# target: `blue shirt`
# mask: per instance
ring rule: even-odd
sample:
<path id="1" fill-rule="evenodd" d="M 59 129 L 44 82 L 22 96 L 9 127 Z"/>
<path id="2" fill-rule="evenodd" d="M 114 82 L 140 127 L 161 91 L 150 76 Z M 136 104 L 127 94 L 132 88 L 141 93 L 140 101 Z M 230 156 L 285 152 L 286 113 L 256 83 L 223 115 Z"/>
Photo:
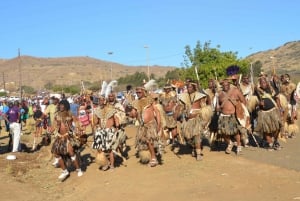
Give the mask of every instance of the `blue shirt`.
<path id="1" fill-rule="evenodd" d="M 70 106 L 70 110 L 72 114 L 72 115 L 77 117 L 78 116 L 78 112 L 79 104 L 73 103 L 71 103 Z"/>
<path id="2" fill-rule="evenodd" d="M 6 105 L 3 105 L 3 111 L 1 112 L 6 113 L 7 113 L 9 109 L 10 108 Z"/>

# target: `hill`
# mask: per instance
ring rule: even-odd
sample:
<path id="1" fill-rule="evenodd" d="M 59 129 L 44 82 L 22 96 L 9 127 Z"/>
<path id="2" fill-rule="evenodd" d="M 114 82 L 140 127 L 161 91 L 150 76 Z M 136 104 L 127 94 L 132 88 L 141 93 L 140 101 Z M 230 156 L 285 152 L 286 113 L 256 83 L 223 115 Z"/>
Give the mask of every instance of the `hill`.
<path id="1" fill-rule="evenodd" d="M 294 42 L 289 42 L 277 48 L 259 52 L 251 55 L 246 58 L 253 62 L 260 61 L 262 64 L 262 69 L 266 72 L 270 72 L 275 68 L 276 73 L 280 74 L 284 73 L 288 73 L 292 75 L 300 76 L 300 41 L 292 41 Z"/>
<path id="2" fill-rule="evenodd" d="M 23 85 L 30 86 L 38 90 L 44 88 L 45 84 L 50 83 L 60 85 L 80 85 L 81 81 L 95 82 L 104 80 L 108 81 L 112 79 L 117 79 L 124 76 L 133 74 L 136 72 L 144 72 L 147 74 L 148 70 L 148 66 L 128 66 L 117 63 L 101 60 L 89 57 L 73 57 L 51 58 L 40 58 L 29 56 L 21 56 L 19 59 L 18 57 L 11 59 L 0 59 L 0 70 L 2 73 L 2 83 L 0 80 L 0 88 L 3 88 L 3 82 L 8 86 L 13 86 L 18 87 L 21 79 Z M 300 41 L 291 41 L 293 42 L 288 42 L 277 48 L 255 53 L 244 58 L 248 59 L 252 62 L 260 61 L 262 64 L 262 70 L 268 73 L 273 70 L 273 66 L 278 74 L 287 73 L 292 74 L 292 79 L 297 80 L 300 78 Z M 163 77 L 167 72 L 176 68 L 172 66 L 149 66 L 150 73 L 155 75 L 156 78 Z"/>
<path id="3" fill-rule="evenodd" d="M 147 74 L 148 70 L 148 66 L 127 66 L 120 64 L 107 61 L 104 61 L 89 57 L 74 57 L 52 58 L 40 58 L 29 56 L 21 56 L 19 59 L 18 57 L 8 60 L 0 59 L 0 69 L 2 73 L 3 82 L 1 82 L 0 87 L 3 87 L 4 82 L 8 85 L 12 85 L 19 86 L 20 79 L 22 81 L 22 85 L 30 86 L 36 89 L 42 89 L 45 85 L 45 84 L 50 82 L 59 85 L 79 85 L 81 81 L 95 82 L 105 80 L 117 79 L 120 77 L 133 74 L 136 72 L 144 72 Z M 162 77 L 169 71 L 175 69 L 175 67 L 167 66 L 149 66 L 150 74 L 154 74 L 156 78 Z"/>

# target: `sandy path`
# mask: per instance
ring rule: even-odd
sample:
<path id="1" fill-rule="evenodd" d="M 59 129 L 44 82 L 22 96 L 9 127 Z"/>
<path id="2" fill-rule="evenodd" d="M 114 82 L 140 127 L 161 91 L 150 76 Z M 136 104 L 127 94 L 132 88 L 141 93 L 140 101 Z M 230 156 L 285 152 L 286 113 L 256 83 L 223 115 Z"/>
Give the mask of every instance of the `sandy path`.
<path id="1" fill-rule="evenodd" d="M 6 154 L 2 154 L 0 159 L 1 171 L 0 177 L 1 181 L 0 185 L 1 193 L 0 200 L 44 200 L 71 200 L 75 201 L 86 200 L 131 200 L 135 201 L 166 200 L 203 200 L 207 201 L 214 200 L 242 200 L 246 201 L 259 200 L 300 200 L 300 176 L 299 149 L 300 137 L 289 140 L 281 151 L 270 152 L 265 150 L 252 147 L 244 150 L 244 154 L 240 156 L 223 154 L 225 152 L 210 152 L 208 147 L 204 147 L 204 161 L 198 162 L 188 154 L 182 154 L 177 156 L 167 148 L 167 152 L 163 157 L 163 164 L 153 168 L 138 163 L 133 145 L 135 127 L 128 127 L 127 132 L 129 137 L 128 144 L 131 148 L 126 167 L 122 165 L 116 167 L 114 171 L 100 171 L 96 163 L 87 163 L 87 157 L 94 154 L 89 148 L 85 149 L 82 154 L 87 164 L 85 174 L 79 179 L 74 171 L 67 180 L 62 183 L 56 180 L 61 170 L 52 167 L 47 152 L 48 147 L 34 153 L 19 153 L 16 161 L 10 162 L 5 159 Z M 9 165 L 20 165 L 26 163 L 26 157 L 34 162 L 27 162 L 29 169 L 25 172 L 19 172 L 14 178 L 9 171 Z"/>

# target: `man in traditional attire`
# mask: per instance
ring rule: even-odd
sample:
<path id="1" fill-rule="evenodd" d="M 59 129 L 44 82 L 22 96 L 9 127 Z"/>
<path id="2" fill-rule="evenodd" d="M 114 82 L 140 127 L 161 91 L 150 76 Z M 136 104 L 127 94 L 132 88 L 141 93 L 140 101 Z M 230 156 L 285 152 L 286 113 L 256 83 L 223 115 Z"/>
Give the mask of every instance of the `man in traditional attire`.
<path id="1" fill-rule="evenodd" d="M 127 85 L 126 88 L 126 93 L 124 94 L 125 100 L 123 103 L 124 107 L 125 107 L 130 104 L 135 100 L 135 97 L 133 92 L 132 87 L 131 85 Z"/>
<path id="2" fill-rule="evenodd" d="M 217 138 L 216 133 L 217 135 L 218 117 L 218 112 L 216 111 L 218 104 L 218 94 L 221 89 L 219 88 L 221 88 L 219 83 L 218 80 L 210 79 L 208 81 L 208 89 L 207 87 L 204 91 L 207 96 L 209 96 L 209 102 L 207 102 L 208 106 L 210 106 L 212 110 L 213 114 L 210 120 L 206 130 L 204 135 L 208 140 L 209 144 L 213 146 L 213 141 Z"/>
<path id="3" fill-rule="evenodd" d="M 272 77 L 270 81 L 270 86 L 274 89 L 277 94 L 280 93 L 281 84 L 281 80 L 279 76 L 275 74 L 273 75 L 272 76 Z"/>
<path id="4" fill-rule="evenodd" d="M 163 132 L 165 131 L 164 128 L 166 128 L 166 122 L 165 113 L 162 105 L 159 100 L 159 94 L 157 93 L 151 93 L 150 95 L 153 101 L 153 107 L 157 109 L 159 112 L 161 123 L 161 127 L 159 131 L 158 132 L 159 141 L 158 150 L 159 154 L 165 153 L 165 150 L 166 140 L 169 139 L 169 133 Z"/>
<path id="5" fill-rule="evenodd" d="M 254 131 L 259 133 L 263 135 L 264 139 L 266 142 L 266 148 L 271 149 L 280 150 L 280 145 L 278 141 L 279 134 L 281 130 L 282 126 L 282 122 L 280 116 L 280 109 L 281 111 L 279 100 L 275 92 L 270 86 L 266 78 L 262 77 L 259 80 L 259 87 L 255 88 L 255 94 L 258 98 L 259 102 L 259 108 L 257 121 L 257 125 Z"/>
<path id="6" fill-rule="evenodd" d="M 120 122 L 120 124 L 125 124 L 126 122 L 126 118 L 125 109 L 123 105 L 119 102 L 117 101 L 116 96 L 114 92 L 112 92 L 108 94 L 108 100 L 107 104 L 111 105 L 116 110 L 116 114 Z"/>
<path id="7" fill-rule="evenodd" d="M 180 93 L 179 99 L 182 104 L 183 104 L 185 117 L 185 121 L 183 121 L 182 128 L 183 135 L 186 140 L 193 147 L 192 156 L 196 156 L 196 160 L 198 161 L 202 160 L 201 145 L 201 138 L 205 121 L 203 121 L 202 107 L 206 106 L 206 94 L 201 93 L 197 91 L 197 85 L 194 81 L 189 81 L 186 86 L 188 91 L 181 94 Z"/>
<path id="8" fill-rule="evenodd" d="M 116 114 L 116 109 L 112 106 L 106 103 L 105 97 L 101 96 L 99 98 L 99 107 L 95 108 L 94 115 L 94 130 L 96 131 L 94 137 L 93 149 L 97 149 L 98 153 L 97 154 L 102 157 L 103 160 L 99 168 L 105 171 L 109 169 L 114 170 L 114 154 L 113 150 L 116 149 L 115 145 L 118 146 L 117 142 L 118 134 L 118 130 L 120 129 L 120 125 L 119 120 Z M 105 154 L 109 154 L 109 161 L 107 161 Z"/>
<path id="9" fill-rule="evenodd" d="M 177 136 L 177 124 L 178 110 L 176 107 L 178 106 L 177 101 L 177 96 L 176 92 L 172 90 L 172 86 L 170 84 L 166 84 L 163 89 L 164 89 L 163 93 L 161 93 L 159 99 L 161 104 L 163 108 L 163 113 L 166 121 L 165 128 L 164 128 L 168 134 L 170 133 L 169 137 L 170 139 L 170 143 L 175 144 L 175 139 Z"/>
<path id="10" fill-rule="evenodd" d="M 122 105 L 118 100 L 117 102 L 116 96 L 114 92 L 110 92 L 112 93 L 108 94 L 108 104 L 112 106 L 116 111 L 116 115 L 119 121 L 120 129 L 118 130 L 119 138 L 120 138 L 122 143 L 119 144 L 120 150 L 121 151 L 125 151 L 126 147 L 126 134 L 124 128 L 126 126 L 127 122 L 127 120 L 124 105 Z"/>
<path id="11" fill-rule="evenodd" d="M 247 74 L 241 76 L 241 84 L 240 82 L 239 87 L 242 93 L 245 98 L 247 109 L 247 110 L 249 114 L 249 120 L 248 125 L 243 125 L 243 126 L 248 128 L 249 132 L 254 126 L 254 124 L 256 117 L 256 113 L 253 107 L 253 111 L 250 109 L 252 102 L 257 100 L 255 99 L 254 101 L 253 91 L 254 87 L 254 83 L 251 82 L 250 79 L 249 75 L 245 75 Z M 248 146 L 249 141 L 248 136 L 247 134 L 246 134 L 242 136 L 242 139 L 244 146 Z"/>
<path id="12" fill-rule="evenodd" d="M 239 89 L 242 94 L 245 98 L 245 102 L 243 102 L 239 101 L 237 106 L 236 107 L 237 111 L 236 112 L 237 119 L 241 127 L 246 128 L 250 133 L 251 129 L 251 122 L 253 123 L 255 116 L 253 114 L 250 118 L 250 114 L 248 109 L 248 105 L 247 105 L 252 97 L 253 87 L 248 75 L 243 75 L 239 73 L 240 71 L 240 67 L 236 65 L 232 65 L 226 68 L 227 79 L 231 81 L 230 88 L 235 88 Z M 248 137 L 248 133 L 246 130 L 245 132 L 241 132 L 241 139 L 242 143 L 246 148 L 248 145 L 249 141 Z"/>
<path id="13" fill-rule="evenodd" d="M 76 169 L 78 177 L 82 176 L 83 174 L 79 164 L 79 160 L 76 155 L 74 146 L 77 146 L 78 142 L 73 135 L 76 129 L 73 122 L 74 118 L 70 110 L 70 103 L 66 100 L 61 100 L 59 103 L 59 109 L 57 113 L 55 113 L 54 122 L 53 126 L 55 127 L 56 138 L 53 144 L 51 151 L 58 160 L 59 165 L 63 170 L 61 174 L 58 178 L 63 181 L 69 176 L 69 172 L 66 166 L 65 162 L 62 157 L 69 156 L 71 159 Z"/>
<path id="14" fill-rule="evenodd" d="M 242 78 L 240 85 L 239 84 L 240 89 L 246 100 L 247 102 L 250 98 L 250 97 L 253 93 L 253 89 L 252 84 L 249 80 L 249 76 L 247 75 L 243 75 Z"/>
<path id="15" fill-rule="evenodd" d="M 245 104 L 245 99 L 241 92 L 238 88 L 231 85 L 228 79 L 226 79 L 221 83 L 223 90 L 219 94 L 219 100 L 218 111 L 220 112 L 219 116 L 218 125 L 218 132 L 224 139 L 227 144 L 227 149 L 226 147 L 225 153 L 230 154 L 233 147 L 233 143 L 231 139 L 233 136 L 237 145 L 237 153 L 240 153 L 242 151 L 241 140 L 241 134 L 246 133 L 246 129 L 241 126 L 237 118 L 239 112 L 241 112 L 241 103 Z"/>
<path id="16" fill-rule="evenodd" d="M 140 162 L 144 163 L 148 163 L 150 167 L 154 167 L 159 164 L 156 156 L 156 152 L 158 148 L 159 142 L 159 137 L 158 133 L 161 128 L 161 121 L 159 112 L 157 108 L 153 106 L 153 99 L 149 96 L 146 95 L 145 87 L 136 87 L 136 93 L 139 99 L 132 102 L 132 106 L 127 107 L 126 112 L 129 117 L 135 118 L 139 121 L 139 125 L 136 137 L 136 148 L 138 153 L 140 157 Z M 150 153 L 150 159 L 142 154 Z"/>
<path id="17" fill-rule="evenodd" d="M 208 84 L 208 89 L 207 87 L 204 91 L 209 97 L 211 104 L 212 108 L 216 109 L 216 102 L 217 102 L 216 98 L 217 98 L 216 96 L 219 89 L 218 84 L 218 82 L 217 81 L 213 79 L 209 79 Z"/>
<path id="18" fill-rule="evenodd" d="M 54 129 L 54 126 L 53 128 L 55 113 L 57 112 L 58 108 L 57 106 L 59 102 L 59 99 L 53 96 L 53 97 L 50 98 L 49 103 L 45 109 L 44 113 L 46 118 L 47 118 L 47 132 L 52 133 Z"/>
<path id="19" fill-rule="evenodd" d="M 297 120 L 297 103 L 294 97 L 294 95 L 296 88 L 296 84 L 291 81 L 290 78 L 289 74 L 284 74 L 281 80 L 282 82 L 280 89 L 280 93 L 284 95 L 286 97 L 288 105 L 287 104 L 287 108 L 283 108 L 284 110 L 283 117 L 283 121 L 285 125 L 285 132 L 287 133 L 288 137 L 294 137 L 295 133 L 298 129 L 298 127 L 295 123 L 295 120 Z"/>

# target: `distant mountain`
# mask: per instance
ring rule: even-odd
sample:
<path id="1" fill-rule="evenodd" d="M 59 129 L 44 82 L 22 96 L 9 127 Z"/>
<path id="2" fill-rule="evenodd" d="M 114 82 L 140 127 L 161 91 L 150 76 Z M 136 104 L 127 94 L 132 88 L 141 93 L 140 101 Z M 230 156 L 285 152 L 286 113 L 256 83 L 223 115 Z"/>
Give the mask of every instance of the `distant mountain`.
<path id="1" fill-rule="evenodd" d="M 259 61 L 262 63 L 262 69 L 267 73 L 272 71 L 274 67 L 277 74 L 289 73 L 291 76 L 295 75 L 299 76 L 300 74 L 300 41 L 292 41 L 294 42 L 289 42 L 275 49 L 272 49 L 265 51 L 258 52 L 247 57 L 250 61 L 254 62 Z"/>
<path id="2" fill-rule="evenodd" d="M 2 72 L 0 79 L 0 87 L 3 88 L 3 83 L 19 86 L 20 80 L 22 80 L 22 85 L 30 86 L 36 89 L 43 89 L 46 83 L 52 82 L 51 83 L 59 85 L 63 85 L 80 84 L 81 81 L 97 82 L 97 81 L 101 82 L 104 80 L 108 81 L 112 79 L 117 79 L 123 76 L 134 74 L 136 72 L 144 72 L 147 74 L 148 70 L 148 66 L 126 66 L 121 64 L 105 61 L 104 61 L 89 57 L 74 57 L 52 58 L 40 58 L 29 56 L 22 56 L 19 58 L 15 58 L 7 60 L 0 59 L 0 72 Z M 158 78 L 164 76 L 167 72 L 176 68 L 171 66 L 149 66 L 150 74 L 154 74 Z M 1 83 L 1 76 L 3 81 Z"/>

